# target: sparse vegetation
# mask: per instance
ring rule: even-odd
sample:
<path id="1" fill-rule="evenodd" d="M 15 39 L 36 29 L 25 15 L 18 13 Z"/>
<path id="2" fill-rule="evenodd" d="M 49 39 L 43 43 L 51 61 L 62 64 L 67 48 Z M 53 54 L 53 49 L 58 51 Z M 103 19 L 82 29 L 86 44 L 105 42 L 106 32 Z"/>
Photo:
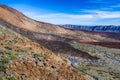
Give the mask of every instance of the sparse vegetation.
<path id="1" fill-rule="evenodd" d="M 90 70 L 89 66 L 83 63 L 79 63 L 78 65 L 80 69 L 81 69 L 85 71 Z"/>
<path id="2" fill-rule="evenodd" d="M 7 47 L 3 47 L 8 50 L 12 50 L 12 47 L 8 46 L 5 46 Z"/>
<path id="3" fill-rule="evenodd" d="M 99 57 L 102 61 L 103 60 L 103 62 L 99 62 L 98 61 L 97 65 L 93 65 L 89 64 L 89 65 L 86 63 L 78 63 L 78 67 L 83 70 L 87 73 L 98 77 L 103 80 L 118 80 L 120 79 L 119 74 L 120 74 L 120 70 L 118 69 L 119 65 L 118 63 L 118 65 L 116 64 L 113 66 L 112 66 L 108 64 L 110 64 L 112 63 L 112 65 L 115 61 L 120 59 L 119 55 L 118 57 L 120 50 L 118 49 L 112 49 L 104 47 L 96 46 L 87 44 L 79 43 L 70 44 L 73 46 L 77 49 L 84 51 L 93 56 Z M 105 65 L 104 65 L 102 63 L 103 63 L 105 62 L 104 61 L 108 63 L 105 63 Z M 106 65 L 110 66 L 104 66 Z M 101 64 L 102 64 L 101 66 L 100 64 Z"/>
<path id="4" fill-rule="evenodd" d="M 2 78 L 0 75 L 0 79 L 11 80 L 16 80 L 20 79 L 18 80 L 40 80 L 38 79 L 45 80 L 86 80 L 84 74 L 79 73 L 78 71 L 72 68 L 71 68 L 70 64 L 75 64 L 77 70 L 81 69 L 87 73 L 100 78 L 100 80 L 120 80 L 120 71 L 119 67 L 120 61 L 120 50 L 118 49 L 111 49 L 116 47 L 119 48 L 120 46 L 119 47 L 120 42 L 116 43 L 120 39 L 119 34 L 115 33 L 115 34 L 102 33 L 92 32 L 87 31 L 87 32 L 84 31 L 68 30 L 49 24 L 33 20 L 26 17 L 22 14 L 10 8 L 3 5 L 0 5 L 0 19 L 0 72 L 2 76 Z M 108 48 L 86 44 L 82 44 L 82 43 L 86 43 L 88 41 L 93 41 L 91 44 L 94 42 L 101 41 L 97 44 L 105 46 L 112 47 L 113 48 Z M 65 55 L 66 58 L 70 57 L 72 63 L 69 62 L 59 55 L 54 55 L 53 52 L 58 53 Z M 43 44 L 46 48 L 42 47 Z M 110 42 L 106 44 L 104 42 Z M 75 59 L 71 59 L 72 56 Z M 87 80 L 91 78 L 91 77 L 87 78 Z M 78 41 L 78 43 L 76 42 L 74 41 Z M 112 44 L 115 43 L 114 45 Z"/>
<path id="5" fill-rule="evenodd" d="M 117 73 L 113 71 L 109 72 L 109 74 L 113 76 L 113 79 L 120 79 L 120 72 L 118 73 Z"/>
<path id="6" fill-rule="evenodd" d="M 8 44 L 15 44 L 19 42 L 16 40 L 6 40 L 4 41 Z"/>
<path id="7" fill-rule="evenodd" d="M 1 77 L 0 80 L 3 80 Z"/>
<path id="8" fill-rule="evenodd" d="M 46 58 L 45 54 L 41 52 L 42 53 L 34 53 L 34 57 L 41 57 Z"/>
<path id="9" fill-rule="evenodd" d="M 6 80 L 16 80 L 14 77 L 10 77 Z"/>
<path id="10" fill-rule="evenodd" d="M 83 74 L 78 73 L 78 71 L 74 71 L 74 69 L 70 67 L 69 66 L 69 65 L 60 58 L 48 50 L 44 48 L 40 45 L 36 44 L 32 42 L 26 38 L 21 36 L 13 31 L 10 30 L 5 28 L 5 26 L 3 29 L 1 25 L 0 27 L 0 31 L 2 28 L 3 33 L 0 32 L 0 35 L 4 33 L 4 34 L 1 41 L 0 42 L 0 73 L 1 71 L 4 76 L 5 74 L 5 76 L 0 78 L 2 80 L 2 78 L 6 80 L 16 80 L 16 78 L 20 77 L 22 79 L 26 80 L 30 78 L 34 79 L 38 78 L 43 79 L 58 80 L 56 79 L 61 80 L 65 79 L 72 80 L 74 79 L 79 80 L 80 78 L 83 79 L 84 79 Z M 11 74 L 18 74 L 13 76 L 15 77 L 6 76 L 8 75 L 13 75 Z M 24 46 L 28 44 L 30 46 Z M 60 63 L 62 64 L 58 64 L 58 60 Z M 19 35 L 19 37 L 15 37 L 18 35 Z M 15 42 L 14 39 L 14 38 L 16 38 Z M 20 75 L 23 74 L 25 75 Z M 9 33 L 10 31 L 10 35 Z M 25 42 L 26 40 L 26 44 Z M 17 42 L 17 46 L 16 44 Z M 64 65 L 64 69 L 63 67 Z M 46 55 L 47 54 L 49 55 Z M 68 67 L 70 68 L 67 68 Z M 34 75 L 31 75 L 32 74 Z M 32 76 L 29 76 L 30 75 Z"/>
<path id="11" fill-rule="evenodd" d="M 27 53 L 27 50 L 22 49 L 18 49 L 17 52 L 23 53 Z"/>
<path id="12" fill-rule="evenodd" d="M 7 63 L 8 65 L 9 59 L 8 58 L 4 58 L 0 60 L 0 71 L 5 72 L 7 68 Z"/>

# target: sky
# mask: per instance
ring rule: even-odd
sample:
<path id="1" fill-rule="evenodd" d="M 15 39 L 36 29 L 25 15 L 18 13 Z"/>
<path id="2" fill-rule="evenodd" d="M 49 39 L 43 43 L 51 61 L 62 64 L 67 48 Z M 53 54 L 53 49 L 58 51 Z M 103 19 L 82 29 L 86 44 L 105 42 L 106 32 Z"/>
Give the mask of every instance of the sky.
<path id="1" fill-rule="evenodd" d="M 21 12 L 27 16 L 31 18 L 36 20 L 45 22 L 55 24 L 66 24 L 83 25 L 120 25 L 120 0 L 0 0 L 0 4 L 4 4 L 13 8 L 20 11 Z"/>

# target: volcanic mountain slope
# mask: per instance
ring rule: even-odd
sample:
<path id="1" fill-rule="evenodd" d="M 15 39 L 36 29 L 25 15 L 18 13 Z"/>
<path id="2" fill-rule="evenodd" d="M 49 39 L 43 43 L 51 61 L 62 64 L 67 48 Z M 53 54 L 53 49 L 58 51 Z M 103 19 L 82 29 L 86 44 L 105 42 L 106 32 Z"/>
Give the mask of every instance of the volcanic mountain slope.
<path id="1" fill-rule="evenodd" d="M 99 32 L 83 31 L 71 30 L 67 29 L 57 26 L 47 23 L 41 22 L 36 21 L 31 19 L 27 17 L 21 13 L 11 8 L 4 5 L 0 5 L 0 19 L 8 23 L 13 25 L 13 26 L 27 30 L 33 32 L 40 33 L 36 35 L 35 34 L 35 38 L 38 40 L 42 38 L 44 39 L 51 40 L 55 39 L 56 40 L 62 41 L 67 40 L 62 38 L 66 37 L 64 38 L 69 38 L 71 40 L 75 40 L 83 42 L 85 41 L 86 42 L 109 42 L 107 41 L 112 42 L 110 41 L 115 42 L 119 42 L 120 38 L 118 35 L 120 34 L 118 33 L 105 33 L 105 32 L 103 33 Z M 38 36 L 42 34 L 44 36 L 50 36 L 48 37 L 40 37 Z M 56 37 L 57 35 L 57 39 Z"/>
<path id="2" fill-rule="evenodd" d="M 66 43 L 72 41 L 72 38 L 73 38 L 75 34 L 74 31 L 68 30 L 65 29 L 58 26 L 56 26 L 51 24 L 35 21 L 27 17 L 26 17 L 21 13 L 20 13 L 17 11 L 13 9 L 3 5 L 1 5 L 0 8 L 0 20 L 1 18 L 0 22 L 2 25 L 14 30 L 15 31 L 25 36 L 34 41 L 36 41 L 36 42 L 41 44 L 52 51 L 56 53 L 59 53 L 64 55 L 67 56 L 71 55 L 72 56 L 78 56 L 82 58 L 87 59 L 97 60 L 98 58 L 91 56 L 84 52 L 78 50 L 74 48 L 70 45 L 71 44 Z M 69 37 L 67 34 L 68 34 L 72 35 Z M 72 36 L 73 34 L 73 37 L 71 37 Z"/>
<path id="3" fill-rule="evenodd" d="M 59 77 L 63 77 L 59 79 L 61 80 L 65 80 L 66 79 L 70 80 L 75 78 L 78 80 L 82 78 L 82 76 L 78 76 L 78 74 L 81 75 L 78 72 L 71 68 L 70 69 L 68 67 L 64 69 L 63 70 L 64 64 L 62 64 L 58 66 L 56 64 L 59 64 L 59 60 L 63 61 L 63 63 L 68 64 L 66 60 L 62 57 L 58 57 L 51 52 L 61 54 L 66 57 L 70 60 L 72 65 L 77 62 L 78 63 L 85 63 L 85 65 L 100 66 L 98 65 L 102 66 L 103 72 L 107 72 L 106 71 L 104 67 L 107 67 L 109 62 L 109 64 L 114 63 L 114 64 L 119 63 L 119 60 L 116 61 L 116 58 L 118 59 L 120 58 L 115 56 L 120 54 L 116 54 L 106 53 L 106 52 L 99 55 L 98 49 L 101 50 L 101 48 L 96 49 L 96 46 L 91 48 L 91 46 L 92 45 L 87 45 L 79 43 L 79 42 L 92 44 L 98 42 L 105 42 L 103 43 L 109 42 L 108 44 L 112 42 L 119 43 L 119 33 L 105 33 L 95 32 L 83 31 L 71 30 L 63 28 L 50 24 L 33 20 L 25 16 L 21 13 L 15 10 L 4 5 L 0 5 L 0 25 L 6 28 L 7 30 L 12 29 L 13 31 L 12 31 L 6 35 L 10 35 L 13 37 L 15 36 L 12 34 L 10 34 L 14 31 L 15 34 L 19 33 L 25 37 L 20 36 L 20 39 L 16 37 L 6 41 L 4 41 L 7 31 L 2 30 L 4 31 L 2 32 L 3 38 L 1 35 L 1 45 L 2 43 L 1 50 L 1 54 L 6 54 L 9 56 L 6 60 L 6 57 L 0 61 L 4 61 L 0 64 L 4 64 L 4 68 L 2 65 L 3 72 L 0 72 L 5 75 L 7 75 L 7 78 L 12 77 L 13 79 L 14 75 L 17 75 L 17 78 L 21 79 L 25 78 L 25 80 L 29 78 L 29 77 L 32 78 L 30 74 L 34 75 L 34 77 L 43 78 L 47 79 L 48 77 L 45 76 L 50 76 L 52 80 L 56 79 Z M 15 59 L 9 62 L 9 64 L 13 64 L 9 66 L 8 66 L 10 74 L 9 76 L 9 73 L 6 74 L 6 67 L 6 63 L 8 64 L 8 60 L 11 59 L 11 58 Z M 11 52 L 12 51 L 17 51 L 19 54 L 19 56 L 17 56 L 16 52 L 15 53 L 15 55 L 11 55 Z M 2 40 L 5 42 L 5 45 L 9 44 L 8 46 L 4 46 Z M 113 66 L 111 70 L 114 69 L 117 71 L 119 71 Z M 50 54 L 55 55 L 53 59 Z M 107 80 L 105 76 L 104 75 L 104 79 L 101 80 Z M 12 48 L 11 44 L 16 46 Z M 96 72 L 99 68 L 100 67 L 97 68 L 96 66 Z M 5 51 L 7 50 L 10 51 L 10 53 Z M 111 57 L 116 57 L 112 60 Z M 42 75 L 41 72 L 42 72 L 46 73 Z M 102 64 L 106 64 L 104 66 L 100 65 Z M 35 67 L 33 65 L 40 65 Z M 45 48 L 41 47 L 42 44 Z M 110 45 L 106 47 L 111 47 L 111 45 Z M 27 48 L 28 45 L 31 48 Z M 31 67 L 33 68 L 35 69 L 31 70 Z M 88 71 L 91 68 L 87 68 Z M 49 72 L 50 70 L 50 74 L 45 72 Z M 97 76 L 95 74 L 91 76 Z M 24 38 L 26 37 L 29 38 L 29 39 Z M 47 57 L 49 59 L 46 59 L 46 55 Z M 19 59 L 17 58 L 16 60 L 16 57 L 19 57 Z M 24 73 L 23 74 L 24 71 L 28 71 Z M 117 77 L 119 78 L 117 72 Z M 110 57 L 107 56 L 110 54 Z M 75 74 L 73 76 L 72 72 L 73 73 Z M 105 45 L 107 44 L 103 45 L 103 46 L 107 46 Z M 104 47 L 102 48 L 104 51 Z M 30 68 L 27 66 L 31 66 Z M 71 77 L 67 77 L 71 75 Z M 35 43 L 36 41 L 38 44 Z M 42 68 L 38 68 L 41 67 L 42 65 Z M 36 73 L 32 72 L 35 71 Z M 54 66 L 55 63 L 56 66 Z M 70 75 L 69 72 L 67 72 L 70 71 Z M 52 74 L 56 73 L 55 74 L 55 75 Z"/>
<path id="4" fill-rule="evenodd" d="M 58 55 L 56 55 L 50 51 L 39 44 L 36 43 L 17 33 L 12 30 L 11 30 L 0 24 L 0 80 L 71 80 L 75 79 L 75 80 L 92 80 L 92 78 L 90 79 L 90 77 L 88 78 L 89 77 L 75 70 L 70 66 L 70 62 L 69 62 L 65 59 L 62 57 Z"/>
<path id="5" fill-rule="evenodd" d="M 4 5 L 0 5 L 0 22 L 4 25 L 14 30 L 19 33 L 20 33 L 37 42 L 43 45 L 47 48 L 51 50 L 56 53 L 60 53 L 66 55 L 64 56 L 68 56 L 67 54 L 73 55 L 75 56 L 79 56 L 87 58 L 89 57 L 89 58 L 93 59 L 95 58 L 88 55 L 86 53 L 75 49 L 68 43 L 74 40 L 85 43 L 88 42 L 96 42 L 103 41 L 113 41 L 115 42 L 119 40 L 117 40 L 112 37 L 112 38 L 105 34 L 98 34 L 90 32 L 84 31 L 69 30 L 61 27 L 46 23 L 42 22 L 39 22 L 31 19 L 25 16 L 21 13 L 15 10 Z M 97 59 L 96 57 L 95 59 Z M 62 44 L 64 45 L 61 45 Z"/>

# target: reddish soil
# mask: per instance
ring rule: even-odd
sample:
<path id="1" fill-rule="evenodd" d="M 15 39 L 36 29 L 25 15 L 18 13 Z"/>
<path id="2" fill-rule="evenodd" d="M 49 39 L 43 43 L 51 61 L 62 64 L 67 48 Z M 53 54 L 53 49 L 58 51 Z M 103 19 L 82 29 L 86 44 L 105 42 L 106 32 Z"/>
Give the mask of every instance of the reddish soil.
<path id="1" fill-rule="evenodd" d="M 120 49 L 120 42 L 85 42 L 79 41 L 82 43 L 90 44 L 95 45 L 102 46 L 110 48 L 113 48 Z"/>

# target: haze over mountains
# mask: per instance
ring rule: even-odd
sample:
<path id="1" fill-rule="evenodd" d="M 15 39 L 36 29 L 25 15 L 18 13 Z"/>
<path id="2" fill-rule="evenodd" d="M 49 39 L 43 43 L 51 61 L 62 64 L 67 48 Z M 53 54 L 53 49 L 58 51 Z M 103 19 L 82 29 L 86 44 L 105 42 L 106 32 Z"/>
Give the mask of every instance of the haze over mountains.
<path id="1" fill-rule="evenodd" d="M 92 26 L 78 25 L 73 25 L 67 24 L 65 25 L 59 25 L 66 28 L 67 28 L 79 30 L 84 30 L 93 31 L 106 32 L 120 32 L 120 26 L 110 25 L 100 25 Z"/>
<path id="2" fill-rule="evenodd" d="M 27 17 L 23 14 L 17 11 L 16 10 L 4 5 L 0 5 L 0 32 L 1 30 L 0 37 L 0 55 L 5 57 L 1 57 L 0 68 L 0 75 L 1 79 L 9 79 L 13 78 L 17 80 L 70 80 L 92 80 L 96 79 L 108 80 L 110 79 L 115 80 L 119 80 L 120 78 L 119 76 L 120 72 L 118 68 L 119 68 L 120 62 L 120 56 L 119 51 L 120 45 L 120 36 L 119 38 L 120 33 L 100 32 L 78 30 L 74 30 L 68 29 L 62 27 L 47 23 L 34 20 Z M 102 76 L 105 74 L 107 76 Z M 111 69 L 110 71 L 107 69 Z M 95 46 L 98 45 L 100 46 Z M 14 56 L 15 58 L 12 57 Z M 7 63 L 6 61 L 7 58 Z M 2 68 L 5 67 L 4 69 Z"/>

